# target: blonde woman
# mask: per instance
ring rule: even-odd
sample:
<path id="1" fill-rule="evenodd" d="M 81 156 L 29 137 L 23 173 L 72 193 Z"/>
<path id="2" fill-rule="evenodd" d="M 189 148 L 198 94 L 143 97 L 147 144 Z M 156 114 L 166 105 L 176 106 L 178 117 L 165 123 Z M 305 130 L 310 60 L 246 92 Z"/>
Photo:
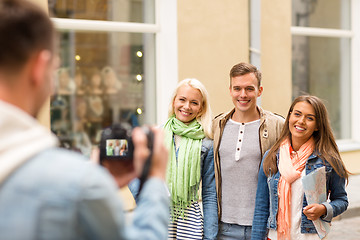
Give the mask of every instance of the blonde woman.
<path id="1" fill-rule="evenodd" d="M 218 215 L 214 168 L 212 133 L 212 125 L 211 111 L 207 92 L 203 84 L 199 81 L 195 79 L 183 79 L 177 86 L 174 92 L 169 108 L 169 118 L 163 127 L 165 134 L 165 142 L 168 146 L 169 152 L 169 160 L 166 179 L 171 199 L 171 209 L 169 229 L 169 239 L 216 239 L 218 230 Z M 199 197 L 199 190 L 201 184 L 203 214 L 200 206 Z M 130 184 L 130 190 L 136 195 L 135 184 Z"/>

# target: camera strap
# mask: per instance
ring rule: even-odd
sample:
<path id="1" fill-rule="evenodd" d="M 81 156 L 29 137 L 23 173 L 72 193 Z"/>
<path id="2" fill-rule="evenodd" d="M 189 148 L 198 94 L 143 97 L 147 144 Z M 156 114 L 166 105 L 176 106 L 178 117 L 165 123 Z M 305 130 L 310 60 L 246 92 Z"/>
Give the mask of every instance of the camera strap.
<path id="1" fill-rule="evenodd" d="M 143 170 L 141 175 L 139 179 L 140 180 L 140 184 L 139 188 L 138 197 L 141 191 L 143 186 L 147 179 L 150 171 L 151 165 L 151 161 L 153 153 L 154 136 L 152 131 L 148 128 L 147 128 L 143 130 L 146 132 L 148 147 L 150 151 L 150 153 L 144 164 Z"/>

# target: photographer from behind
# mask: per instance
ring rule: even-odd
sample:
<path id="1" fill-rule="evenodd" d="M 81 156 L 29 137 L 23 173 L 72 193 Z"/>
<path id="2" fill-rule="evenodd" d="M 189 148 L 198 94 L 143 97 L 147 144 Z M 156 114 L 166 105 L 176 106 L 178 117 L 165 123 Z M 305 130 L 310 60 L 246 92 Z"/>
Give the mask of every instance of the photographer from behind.
<path id="1" fill-rule="evenodd" d="M 140 129 L 134 129 L 132 136 L 134 151 L 132 162 L 109 162 L 108 169 L 115 169 L 119 164 L 129 171 L 112 171 L 113 178 L 106 169 L 89 162 L 86 158 L 76 153 L 57 148 L 57 138 L 50 131 L 38 123 L 35 118 L 38 114 L 40 109 L 49 97 L 53 87 L 53 73 L 58 64 L 55 49 L 55 31 L 48 15 L 35 5 L 26 0 L 0 0 L 0 58 L 0 239 L 152 239 L 166 239 L 169 211 L 168 196 L 164 182 L 167 159 L 166 149 L 162 142 L 163 136 L 159 130 L 153 130 L 154 143 L 149 174 L 139 197 L 138 206 L 134 213 L 132 224 L 126 225 L 121 200 L 118 195 L 118 187 L 126 185 L 128 181 L 142 172 L 142 168 L 150 153 L 145 133 Z"/>

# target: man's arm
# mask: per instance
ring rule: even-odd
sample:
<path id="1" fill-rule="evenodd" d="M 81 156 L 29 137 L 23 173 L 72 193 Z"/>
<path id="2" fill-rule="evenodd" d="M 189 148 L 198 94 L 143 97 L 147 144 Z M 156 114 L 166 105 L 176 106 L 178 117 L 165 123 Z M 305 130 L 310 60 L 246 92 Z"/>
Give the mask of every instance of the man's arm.
<path id="1" fill-rule="evenodd" d="M 94 167 L 87 172 L 87 176 L 84 177 L 82 188 L 80 195 L 80 200 L 78 205 L 79 233 L 80 236 L 84 236 L 84 239 L 126 239 L 125 222 L 125 216 L 121 200 L 118 194 L 118 189 L 112 177 L 104 171 L 102 171 L 94 166 L 91 167 Z"/>
<path id="2" fill-rule="evenodd" d="M 154 130 L 154 145 L 152 163 L 150 170 L 149 179 L 145 184 L 143 189 L 139 197 L 138 205 L 134 213 L 132 224 L 126 225 L 122 205 L 117 193 L 117 187 L 113 179 L 110 175 L 95 168 L 88 176 L 84 182 L 82 198 L 79 204 L 80 222 L 79 227 L 84 233 L 86 239 L 163 239 L 167 239 L 167 230 L 169 218 L 169 200 L 164 181 L 168 155 L 165 147 L 163 143 L 162 133 L 158 130 Z M 134 168 L 138 175 L 142 170 L 142 166 L 149 154 L 149 150 L 147 147 L 147 140 L 145 134 L 139 129 L 135 129 L 133 133 L 133 140 L 135 148 L 134 155 Z M 115 177 L 117 183 L 120 182 L 121 176 Z"/>
<path id="3" fill-rule="evenodd" d="M 157 178 L 151 178 L 145 182 L 144 186 L 140 194 L 134 214 L 133 222 L 132 226 L 127 229 L 127 236 L 131 239 L 152 239 L 156 240 L 167 239 L 168 235 L 168 226 L 170 213 L 169 212 L 169 196 L 164 182 Z"/>
<path id="4" fill-rule="evenodd" d="M 167 239 L 167 232 L 169 217 L 169 198 L 164 183 L 161 179 L 153 177 L 146 182 L 140 195 L 138 205 L 134 213 L 132 220 L 125 217 L 122 201 L 119 196 L 117 186 L 110 175 L 105 172 L 95 168 L 94 170 L 89 172 L 88 176 L 84 182 L 83 192 L 80 194 L 81 198 L 78 205 L 79 219 L 79 228 L 80 234 L 86 239 L 152 239 L 156 240 L 163 239 Z"/>
<path id="5" fill-rule="evenodd" d="M 161 129 L 152 129 L 154 136 L 154 141 L 153 156 L 149 174 L 149 179 L 146 181 L 143 189 L 138 197 L 137 206 L 134 216 L 132 228 L 129 228 L 128 235 L 132 239 L 167 239 L 167 228 L 169 220 L 169 195 L 165 183 L 165 178 L 168 156 L 167 150 L 163 143 L 163 134 Z M 146 137 L 138 128 L 133 135 L 133 141 L 135 146 L 134 159 L 134 163 L 135 169 L 139 176 L 141 173 L 140 169 L 142 169 L 141 159 L 146 159 L 149 153 L 146 150 Z"/>

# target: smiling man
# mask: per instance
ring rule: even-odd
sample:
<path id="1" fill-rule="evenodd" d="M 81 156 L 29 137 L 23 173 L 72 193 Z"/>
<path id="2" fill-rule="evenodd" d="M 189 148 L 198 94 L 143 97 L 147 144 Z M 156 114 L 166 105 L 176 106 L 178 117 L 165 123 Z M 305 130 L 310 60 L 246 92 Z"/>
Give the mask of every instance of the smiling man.
<path id="1" fill-rule="evenodd" d="M 251 228 L 254 210 L 259 166 L 263 155 L 275 142 L 279 136 L 283 126 L 284 122 L 283 118 L 272 113 L 264 110 L 257 106 L 257 98 L 261 96 L 263 89 L 261 85 L 261 72 L 254 66 L 247 63 L 241 63 L 234 65 L 230 72 L 230 86 L 229 88 L 234 107 L 230 112 L 221 114 L 215 117 L 213 124 L 214 138 L 215 171 L 218 200 L 219 217 L 220 223 L 218 239 L 251 239 Z"/>

